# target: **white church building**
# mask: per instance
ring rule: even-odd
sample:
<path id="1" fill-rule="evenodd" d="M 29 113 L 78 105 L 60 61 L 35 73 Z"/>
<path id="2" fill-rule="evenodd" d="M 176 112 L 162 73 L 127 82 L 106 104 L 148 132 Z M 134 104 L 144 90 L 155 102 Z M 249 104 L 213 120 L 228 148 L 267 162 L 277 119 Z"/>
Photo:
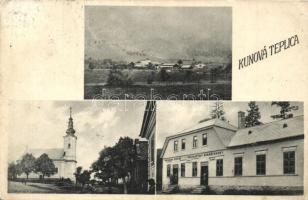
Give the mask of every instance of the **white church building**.
<path id="1" fill-rule="evenodd" d="M 63 148 L 41 149 L 31 149 L 27 150 L 27 153 L 31 154 L 36 158 L 40 157 L 44 153 L 48 155 L 48 156 L 53 162 L 56 168 L 56 173 L 49 177 L 45 177 L 48 178 L 68 178 L 73 181 L 75 180 L 75 176 L 74 175 L 76 168 L 76 147 L 77 137 L 75 134 L 73 123 L 72 113 L 70 107 L 70 115 L 68 123 L 68 127 L 66 131 L 66 133 L 63 137 Z M 29 178 L 39 178 L 40 174 L 35 173 L 31 173 L 30 175 L 29 173 Z M 24 178 L 27 176 L 23 173 L 20 177 L 20 178 Z"/>

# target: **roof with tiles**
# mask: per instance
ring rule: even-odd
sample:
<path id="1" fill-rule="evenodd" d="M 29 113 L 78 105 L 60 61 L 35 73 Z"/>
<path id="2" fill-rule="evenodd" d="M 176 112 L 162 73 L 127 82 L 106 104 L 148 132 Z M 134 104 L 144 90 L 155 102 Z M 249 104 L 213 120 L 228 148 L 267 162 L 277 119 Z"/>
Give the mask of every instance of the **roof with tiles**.
<path id="1" fill-rule="evenodd" d="M 47 154 L 50 159 L 55 160 L 63 159 L 64 153 L 64 149 L 60 149 L 54 148 L 52 149 L 29 149 L 28 153 L 32 154 L 35 158 L 37 158 L 41 156 L 41 155 L 45 153 L 46 154 Z"/>
<path id="2" fill-rule="evenodd" d="M 239 129 L 225 121 L 218 119 L 210 119 L 202 120 L 197 124 L 174 135 L 168 136 L 165 141 L 163 149 L 162 156 L 169 141 L 171 139 L 190 134 L 205 129 L 213 127 L 218 127 L 223 129 L 217 129 L 216 132 L 219 137 L 225 146 L 230 148 L 235 147 L 271 141 L 304 135 L 304 116 L 301 115 L 291 118 L 275 121 L 269 123 L 263 124 L 256 126 L 247 128 Z"/>
<path id="3" fill-rule="evenodd" d="M 191 127 L 180 132 L 173 136 L 178 136 L 180 134 L 187 133 L 193 131 L 199 130 L 205 128 L 213 126 L 215 126 L 227 129 L 236 131 L 237 129 L 236 127 L 232 125 L 225 121 L 218 119 L 215 118 L 215 119 L 202 120 L 197 124 Z M 170 137 L 172 137 L 171 135 Z"/>
<path id="4" fill-rule="evenodd" d="M 231 140 L 228 147 L 243 146 L 242 145 L 252 144 L 269 141 L 292 137 L 297 136 L 304 135 L 304 124 L 303 116 L 299 116 L 291 118 L 275 121 L 257 126 L 241 129 L 238 130 Z"/>

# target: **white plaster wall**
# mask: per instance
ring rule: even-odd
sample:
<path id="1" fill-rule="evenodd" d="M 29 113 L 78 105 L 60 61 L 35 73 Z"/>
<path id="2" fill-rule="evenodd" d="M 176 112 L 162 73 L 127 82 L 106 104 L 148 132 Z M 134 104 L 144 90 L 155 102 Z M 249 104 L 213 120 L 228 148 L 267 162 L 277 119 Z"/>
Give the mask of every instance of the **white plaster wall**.
<path id="1" fill-rule="evenodd" d="M 66 135 L 65 137 L 64 135 L 64 146 L 65 156 L 64 158 L 68 160 L 76 160 L 76 140 L 78 140 L 74 137 Z M 68 143 L 69 144 L 71 145 L 69 149 L 68 147 Z"/>
<path id="2" fill-rule="evenodd" d="M 225 147 L 220 140 L 216 134 L 216 133 L 213 128 L 211 128 L 206 130 L 200 131 L 196 133 L 183 136 L 174 139 L 170 139 L 168 143 L 164 154 L 164 158 L 179 156 L 204 152 L 207 152 L 225 148 Z M 207 133 L 207 144 L 206 146 L 202 146 L 202 134 L 205 134 L 203 133 Z M 197 136 L 198 141 L 197 148 L 193 148 L 193 136 Z M 181 141 L 184 137 L 186 139 L 186 143 L 185 150 L 181 150 Z M 174 151 L 174 141 L 178 139 L 178 151 Z"/>
<path id="3" fill-rule="evenodd" d="M 66 178 L 70 178 L 73 182 L 75 180 L 75 176 L 74 175 L 76 168 L 76 162 L 65 162 L 64 166 L 65 170 L 64 171 L 64 176 L 62 177 Z"/>
<path id="4" fill-rule="evenodd" d="M 178 159 L 174 160 L 163 159 L 163 169 L 162 173 L 163 179 L 163 187 L 165 188 L 169 183 L 169 177 L 167 177 L 167 164 L 171 164 L 171 175 L 172 173 L 172 167 L 175 163 L 179 165 L 179 183 L 180 187 L 186 187 L 200 185 L 200 163 L 208 161 L 209 177 L 209 185 L 226 185 L 249 186 L 303 186 L 303 176 L 304 146 L 303 139 L 296 139 L 298 140 L 293 140 L 276 143 L 233 149 L 224 150 L 223 155 L 215 156 L 204 156 L 199 158 L 187 160 L 182 160 Z M 296 164 L 295 175 L 283 175 L 283 147 L 296 147 Z M 266 176 L 256 176 L 256 151 L 260 150 L 266 150 Z M 243 175 L 239 177 L 234 176 L 234 158 L 236 153 L 243 153 Z M 223 159 L 224 164 L 223 169 L 223 177 L 216 177 L 216 159 Z M 192 177 L 192 162 L 198 162 L 198 168 L 197 177 Z M 186 163 L 186 167 L 185 178 L 180 176 L 180 163 Z"/>

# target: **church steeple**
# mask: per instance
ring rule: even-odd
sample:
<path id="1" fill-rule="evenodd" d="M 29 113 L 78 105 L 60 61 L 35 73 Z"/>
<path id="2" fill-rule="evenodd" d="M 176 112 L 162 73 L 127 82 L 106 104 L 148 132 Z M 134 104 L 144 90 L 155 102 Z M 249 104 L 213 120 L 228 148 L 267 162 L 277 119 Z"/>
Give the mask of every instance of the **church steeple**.
<path id="1" fill-rule="evenodd" d="M 70 117 L 68 123 L 68 129 L 66 131 L 67 135 L 74 135 L 75 131 L 73 125 L 72 110 L 71 106 L 70 109 Z"/>

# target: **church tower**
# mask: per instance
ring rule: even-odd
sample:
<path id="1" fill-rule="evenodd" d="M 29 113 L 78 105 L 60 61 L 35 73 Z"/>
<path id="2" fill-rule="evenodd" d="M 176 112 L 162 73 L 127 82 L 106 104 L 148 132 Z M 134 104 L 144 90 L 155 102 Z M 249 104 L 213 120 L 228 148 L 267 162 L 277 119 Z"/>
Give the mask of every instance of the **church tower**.
<path id="1" fill-rule="evenodd" d="M 72 108 L 70 106 L 70 115 L 68 123 L 68 127 L 66 131 L 66 135 L 64 137 L 64 152 L 63 156 L 64 162 L 64 177 L 66 178 L 70 178 L 73 182 L 74 180 L 74 175 L 76 168 L 76 162 L 77 164 L 76 157 L 76 147 L 77 137 L 75 136 L 75 132 L 73 124 L 72 112 Z"/>

